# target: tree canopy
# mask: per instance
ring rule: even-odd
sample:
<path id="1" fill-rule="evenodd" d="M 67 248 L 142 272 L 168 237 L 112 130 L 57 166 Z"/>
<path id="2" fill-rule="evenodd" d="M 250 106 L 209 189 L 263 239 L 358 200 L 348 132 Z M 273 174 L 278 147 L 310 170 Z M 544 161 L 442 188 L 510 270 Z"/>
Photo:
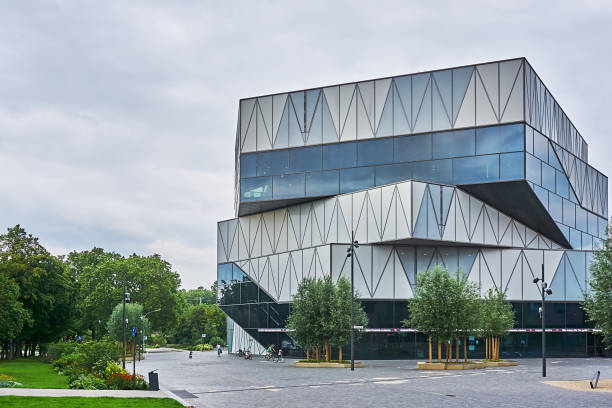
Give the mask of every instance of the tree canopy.
<path id="1" fill-rule="evenodd" d="M 612 348 L 612 243 L 609 237 L 604 240 L 601 248 L 595 251 L 593 260 L 590 266 L 591 275 L 589 281 L 589 290 L 585 295 L 585 299 L 584 308 L 587 313 L 589 320 L 593 322 L 595 327 L 602 331 L 607 348 Z"/>
<path id="2" fill-rule="evenodd" d="M 330 345 L 338 347 L 341 355 L 342 346 L 350 341 L 350 330 L 351 290 L 350 282 L 343 277 L 335 285 L 330 277 L 316 279 L 304 279 L 298 287 L 297 292 L 294 296 L 291 311 L 287 321 L 287 327 L 293 330 L 290 335 L 298 344 L 307 349 L 314 347 L 318 351 L 321 346 L 325 347 L 326 359 L 330 360 Z M 366 326 L 368 320 L 360 302 L 356 299 L 360 296 L 356 292 L 354 304 L 355 326 Z M 359 337 L 360 332 L 356 331 L 354 336 Z"/>

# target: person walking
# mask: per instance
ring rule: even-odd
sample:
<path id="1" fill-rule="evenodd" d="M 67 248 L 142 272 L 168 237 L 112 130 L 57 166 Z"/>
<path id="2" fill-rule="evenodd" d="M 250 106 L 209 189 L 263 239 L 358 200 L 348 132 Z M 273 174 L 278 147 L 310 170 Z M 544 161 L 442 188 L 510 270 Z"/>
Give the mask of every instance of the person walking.
<path id="1" fill-rule="evenodd" d="M 221 345 L 219 343 L 216 346 L 217 350 L 217 354 L 219 358 L 221 355 Z"/>

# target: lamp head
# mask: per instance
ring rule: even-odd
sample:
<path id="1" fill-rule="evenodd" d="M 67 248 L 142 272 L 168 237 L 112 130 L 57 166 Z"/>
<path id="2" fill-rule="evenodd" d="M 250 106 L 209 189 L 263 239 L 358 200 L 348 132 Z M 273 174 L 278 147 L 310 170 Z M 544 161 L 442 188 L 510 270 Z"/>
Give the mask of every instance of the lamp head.
<path id="1" fill-rule="evenodd" d="M 540 280 L 540 278 L 536 277 L 532 280 L 534 281 L 532 282 L 537 284 Z"/>

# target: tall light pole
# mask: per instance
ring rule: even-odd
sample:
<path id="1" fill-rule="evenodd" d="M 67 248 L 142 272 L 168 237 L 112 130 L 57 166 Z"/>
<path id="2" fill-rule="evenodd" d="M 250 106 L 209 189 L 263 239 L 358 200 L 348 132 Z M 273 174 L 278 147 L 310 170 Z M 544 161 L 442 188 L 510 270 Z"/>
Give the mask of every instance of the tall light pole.
<path id="1" fill-rule="evenodd" d="M 144 332 L 145 334 L 144 327 L 144 319 L 150 314 L 156 312 L 161 311 L 161 308 L 159 308 L 148 312 L 140 317 L 141 322 L 141 326 L 142 346 L 142 350 L 144 353 Z M 140 352 L 139 354 L 139 362 L 140 360 Z"/>
<path id="2" fill-rule="evenodd" d="M 122 321 L 123 329 L 123 356 L 122 367 L 125 371 L 126 349 L 126 327 L 128 323 L 128 322 L 125 315 L 126 313 L 126 303 L 130 303 L 130 294 L 126 292 L 126 283 L 124 279 L 124 285 L 123 308 L 123 317 Z"/>
<path id="3" fill-rule="evenodd" d="M 359 248 L 359 243 L 354 238 L 354 231 L 351 231 L 351 242 L 349 248 L 347 248 L 347 257 L 351 259 L 351 311 L 350 344 L 351 366 L 351 371 L 354 371 L 354 258 L 354 254 L 355 248 Z"/>
<path id="4" fill-rule="evenodd" d="M 552 289 L 548 288 L 548 284 L 544 279 L 544 264 L 542 264 L 541 271 L 541 278 L 534 278 L 533 283 L 537 285 L 539 284 L 538 289 L 540 292 L 542 301 L 541 312 L 542 334 L 542 376 L 546 378 L 546 335 L 545 312 L 545 299 L 547 295 L 552 295 Z"/>

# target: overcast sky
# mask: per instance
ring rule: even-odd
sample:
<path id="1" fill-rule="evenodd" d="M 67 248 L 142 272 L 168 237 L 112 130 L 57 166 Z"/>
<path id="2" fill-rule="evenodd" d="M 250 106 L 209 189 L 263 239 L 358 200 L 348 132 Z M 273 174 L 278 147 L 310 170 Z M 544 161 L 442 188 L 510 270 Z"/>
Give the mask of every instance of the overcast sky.
<path id="1" fill-rule="evenodd" d="M 357 1 L 353 2 L 315 1 L 26 1 L 0 0 L 0 229 L 19 224 L 38 237 L 51 252 L 58 255 L 95 246 L 122 253 L 161 254 L 181 275 L 184 287 L 209 286 L 216 277 L 216 221 L 233 217 L 233 174 L 234 144 L 239 98 L 522 56 L 526 56 L 588 143 L 590 164 L 607 174 L 612 174 L 609 119 L 612 90 L 612 4 L 608 1 L 475 1 Z"/>

